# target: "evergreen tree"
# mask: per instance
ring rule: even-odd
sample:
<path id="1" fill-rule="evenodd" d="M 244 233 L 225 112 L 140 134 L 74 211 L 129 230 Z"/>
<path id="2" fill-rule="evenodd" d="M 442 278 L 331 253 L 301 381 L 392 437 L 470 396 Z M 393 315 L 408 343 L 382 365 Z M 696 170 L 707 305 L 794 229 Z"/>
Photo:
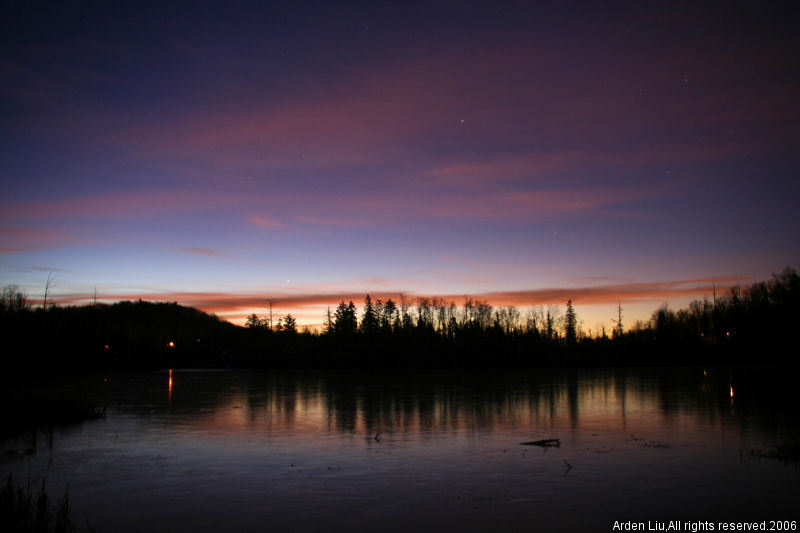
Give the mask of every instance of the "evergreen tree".
<path id="1" fill-rule="evenodd" d="M 351 300 L 347 306 L 342 300 L 334 313 L 333 332 L 340 335 L 351 335 L 356 333 L 357 327 L 356 308 Z"/>
<path id="2" fill-rule="evenodd" d="M 574 345 L 577 341 L 577 319 L 571 300 L 568 300 L 566 312 L 564 320 L 565 320 L 565 334 L 567 345 Z"/>
<path id="3" fill-rule="evenodd" d="M 378 318 L 370 296 L 368 293 L 365 298 L 365 304 L 360 327 L 360 331 L 365 334 L 371 335 L 377 332 L 378 326 Z"/>
<path id="4" fill-rule="evenodd" d="M 246 328 L 257 329 L 263 327 L 263 321 L 254 313 L 249 315 L 246 322 Z"/>
<path id="5" fill-rule="evenodd" d="M 324 333 L 328 334 L 333 333 L 334 324 L 334 320 L 329 306 L 327 309 L 324 327 L 325 325 Z"/>
<path id="6" fill-rule="evenodd" d="M 297 333 L 297 327 L 296 320 L 291 314 L 287 314 L 283 319 L 283 331 L 287 333 Z"/>

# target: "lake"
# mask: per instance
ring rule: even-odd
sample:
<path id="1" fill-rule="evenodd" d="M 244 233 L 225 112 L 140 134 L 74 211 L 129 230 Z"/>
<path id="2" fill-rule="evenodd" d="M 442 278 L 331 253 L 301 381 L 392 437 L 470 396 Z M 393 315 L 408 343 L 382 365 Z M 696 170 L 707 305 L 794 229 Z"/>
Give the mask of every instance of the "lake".
<path id="1" fill-rule="evenodd" d="M 46 481 L 50 495 L 62 494 L 68 485 L 74 519 L 109 532 L 148 531 L 376 531 L 420 530 L 425 531 L 612 531 L 615 522 L 643 522 L 651 528 L 672 520 L 725 522 L 800 520 L 800 467 L 763 455 L 786 443 L 800 440 L 796 370 L 744 368 L 646 368 L 464 372 L 365 372 L 313 373 L 179 370 L 148 373 L 88 376 L 15 385 L 92 398 L 106 407 L 106 418 L 37 434 L 35 454 L 6 453 L 2 459 L 3 474 L 23 483 Z M 29 435 L 5 443 L 7 451 L 24 448 Z M 559 439 L 560 446 L 521 445 L 539 439 Z"/>

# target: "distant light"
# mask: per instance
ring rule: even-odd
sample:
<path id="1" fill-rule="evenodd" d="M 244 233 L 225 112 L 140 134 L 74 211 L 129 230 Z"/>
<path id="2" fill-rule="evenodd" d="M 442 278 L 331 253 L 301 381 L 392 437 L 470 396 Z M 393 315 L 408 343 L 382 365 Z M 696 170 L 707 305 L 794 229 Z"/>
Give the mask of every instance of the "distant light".
<path id="1" fill-rule="evenodd" d="M 730 397 L 733 398 L 734 396 L 734 389 L 733 385 L 730 385 Z"/>
<path id="2" fill-rule="evenodd" d="M 104 347 L 105 350 L 109 350 L 110 348 L 111 347 L 107 344 L 105 344 Z"/>
<path id="3" fill-rule="evenodd" d="M 175 345 L 174 341 L 169 341 L 167 344 L 168 347 L 170 348 L 174 348 L 175 346 Z"/>

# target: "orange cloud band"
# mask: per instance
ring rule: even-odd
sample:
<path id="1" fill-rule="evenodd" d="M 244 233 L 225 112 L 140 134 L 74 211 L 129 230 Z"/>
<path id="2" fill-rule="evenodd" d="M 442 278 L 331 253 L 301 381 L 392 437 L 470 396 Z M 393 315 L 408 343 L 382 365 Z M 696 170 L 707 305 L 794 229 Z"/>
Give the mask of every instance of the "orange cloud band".
<path id="1" fill-rule="evenodd" d="M 460 294 L 428 295 L 408 292 L 362 291 L 299 294 L 297 293 L 245 294 L 214 292 L 136 293 L 97 295 L 101 301 L 145 300 L 174 302 L 222 315 L 250 312 L 255 309 L 263 310 L 269 306 L 269 301 L 280 308 L 281 313 L 313 307 L 335 306 L 340 301 L 362 302 L 368 292 L 374 300 L 378 299 L 399 301 L 404 298 L 413 304 L 420 298 L 438 298 L 448 302 L 462 303 L 468 298 L 485 301 L 493 305 L 529 306 L 565 303 L 569 299 L 580 305 L 615 304 L 619 301 L 630 302 L 656 301 L 670 298 L 698 296 L 711 293 L 715 288 L 720 293 L 738 282 L 734 277 L 715 279 L 699 279 L 577 287 L 552 288 Z M 94 296 L 87 294 L 58 295 L 57 301 L 64 305 L 88 303 Z"/>

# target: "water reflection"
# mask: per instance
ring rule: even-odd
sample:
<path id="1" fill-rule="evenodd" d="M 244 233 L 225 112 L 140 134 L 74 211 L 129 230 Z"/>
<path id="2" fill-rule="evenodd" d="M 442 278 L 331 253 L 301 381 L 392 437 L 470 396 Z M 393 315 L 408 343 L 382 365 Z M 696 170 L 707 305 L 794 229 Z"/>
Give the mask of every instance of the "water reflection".
<path id="1" fill-rule="evenodd" d="M 776 376 L 766 383 L 740 375 L 736 380 L 748 400 L 733 412 L 734 386 L 730 373 L 703 370 L 701 375 L 692 370 L 670 372 L 629 370 L 542 372 L 520 375 L 499 374 L 450 376 L 403 374 L 313 374 L 174 371 L 181 376 L 181 394 L 173 397 L 173 371 L 169 370 L 167 402 L 182 423 L 232 430 L 252 429 L 332 432 L 369 435 L 412 434 L 427 438 L 461 432 L 467 433 L 516 430 L 523 432 L 546 432 L 553 429 L 575 432 L 588 429 L 627 432 L 633 422 L 638 431 L 690 424 L 708 426 L 732 425 L 749 426 L 753 424 L 788 430 L 797 426 L 796 416 L 779 403 L 786 400 L 777 395 Z M 158 402 L 142 402 L 139 396 L 138 406 L 157 412 Z M 120 403 L 137 409 L 133 399 L 127 402 L 121 390 Z"/>
<path id="2" fill-rule="evenodd" d="M 768 460 L 748 462 L 741 450 L 764 448 L 799 436 L 800 422 L 790 394 L 798 372 L 785 370 L 687 369 L 614 369 L 446 374 L 426 373 L 314 373 L 169 370 L 151 374 L 124 374 L 34 385 L 51 392 L 58 388 L 96 395 L 107 408 L 107 419 L 67 434 L 57 434 L 48 450 L 20 459 L 6 457 L 6 469 L 20 479 L 46 479 L 56 493 L 69 485 L 71 503 L 94 524 L 108 531 L 177 530 L 258 530 L 266 523 L 279 530 L 527 530 L 532 529 L 578 531 L 610 530 L 614 519 L 766 519 L 794 508 L 799 469 Z M 521 446 L 525 442 L 558 438 L 558 447 Z"/>

